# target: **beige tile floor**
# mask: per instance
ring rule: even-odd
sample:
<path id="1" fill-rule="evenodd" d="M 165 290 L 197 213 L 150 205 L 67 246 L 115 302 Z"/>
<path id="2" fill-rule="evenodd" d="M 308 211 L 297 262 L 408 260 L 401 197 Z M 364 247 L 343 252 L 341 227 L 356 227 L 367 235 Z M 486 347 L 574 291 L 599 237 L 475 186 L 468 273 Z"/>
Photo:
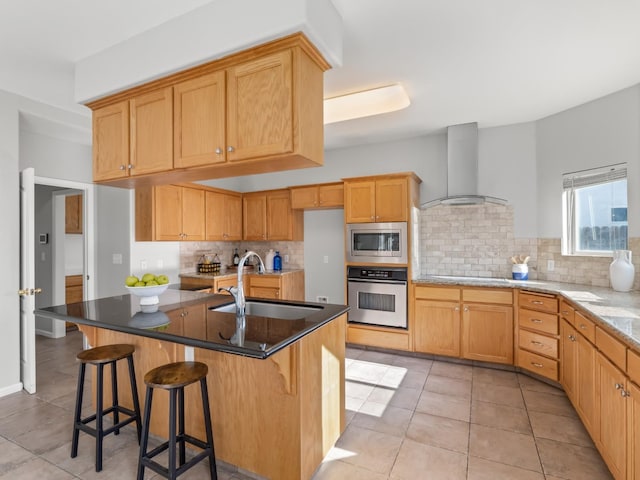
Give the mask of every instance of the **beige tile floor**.
<path id="1" fill-rule="evenodd" d="M 313 480 L 419 480 L 423 479 L 516 480 L 588 480 L 611 479 L 606 467 L 563 392 L 527 376 L 511 372 L 352 348 L 347 348 L 347 428 L 315 475 Z M 18 393 L 0 399 L 0 479 L 134 479 L 137 463 L 137 443 L 132 429 L 126 429 L 118 437 L 110 436 L 105 439 L 103 472 L 94 472 L 94 449 L 92 439 L 81 433 L 79 454 L 76 459 L 70 459 L 71 421 L 75 396 L 77 368 L 75 355 L 81 348 L 81 334 L 75 332 L 62 339 L 37 338 L 37 395 Z M 224 465 L 218 465 L 219 480 L 246 480 L 250 478 Z M 199 465 L 180 478 L 208 479 L 206 465 Z M 145 479 L 160 478 L 147 471 Z"/>

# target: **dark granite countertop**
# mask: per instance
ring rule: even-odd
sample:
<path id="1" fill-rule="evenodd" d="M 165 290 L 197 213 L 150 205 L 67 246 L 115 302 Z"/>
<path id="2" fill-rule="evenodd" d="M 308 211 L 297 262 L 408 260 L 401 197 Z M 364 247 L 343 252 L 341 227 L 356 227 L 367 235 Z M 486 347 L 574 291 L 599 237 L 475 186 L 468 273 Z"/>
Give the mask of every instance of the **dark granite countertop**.
<path id="1" fill-rule="evenodd" d="M 237 270 L 233 271 L 228 270 L 223 273 L 214 274 L 200 273 L 195 272 L 187 273 L 180 273 L 178 277 L 186 279 L 190 278 L 205 279 L 209 278 L 211 279 L 233 277 L 237 277 Z M 263 275 L 267 276 L 271 275 L 276 276 L 281 276 L 296 272 L 303 271 L 303 269 L 294 268 L 292 269 L 284 269 L 279 271 L 267 270 L 262 274 L 258 273 L 257 269 L 249 269 L 243 272 L 244 274 L 259 275 Z"/>
<path id="2" fill-rule="evenodd" d="M 210 308 L 228 304 L 233 301 L 230 296 L 195 292 L 170 288 L 159 296 L 160 304 L 141 309 L 139 297 L 128 294 L 77 303 L 70 309 L 66 304 L 37 309 L 35 314 L 60 320 L 178 343 L 191 346 L 258 358 L 265 358 L 287 346 L 348 311 L 348 306 L 306 302 L 258 300 L 267 303 L 316 306 L 319 310 L 304 318 L 290 320 L 247 315 L 243 346 L 233 345 L 229 339 L 237 333 L 235 314 L 211 311 Z M 188 308 L 189 315 L 181 314 Z"/>
<path id="3" fill-rule="evenodd" d="M 640 352 L 640 292 L 634 291 L 623 293 L 607 288 L 576 284 L 535 280 L 517 281 L 511 279 L 472 277 L 448 276 L 426 275 L 413 280 L 414 284 L 450 285 L 521 289 L 536 292 L 560 295 L 588 313 L 597 324 L 623 341 L 630 347 Z"/>

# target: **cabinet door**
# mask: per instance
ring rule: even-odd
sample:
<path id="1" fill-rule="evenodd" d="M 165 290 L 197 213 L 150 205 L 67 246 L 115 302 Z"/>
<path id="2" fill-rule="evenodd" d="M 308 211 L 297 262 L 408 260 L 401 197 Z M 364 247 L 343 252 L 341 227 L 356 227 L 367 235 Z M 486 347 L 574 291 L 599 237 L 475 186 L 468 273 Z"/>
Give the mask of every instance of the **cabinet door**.
<path id="1" fill-rule="evenodd" d="M 173 115 L 172 88 L 168 87 L 131 99 L 130 133 L 131 149 L 130 153 L 131 163 L 130 175 L 140 175 L 171 170 L 173 166 Z"/>
<path id="2" fill-rule="evenodd" d="M 267 229 L 266 220 L 266 195 L 261 194 L 259 195 L 247 195 L 243 196 L 243 240 L 266 240 Z"/>
<path id="3" fill-rule="evenodd" d="M 232 195 L 224 194 L 225 227 L 225 239 L 237 241 L 242 240 L 242 197 L 238 195 Z"/>
<path id="4" fill-rule="evenodd" d="M 83 217 L 82 202 L 83 198 L 82 195 L 67 195 L 65 198 L 65 234 L 83 234 L 83 227 L 82 223 Z"/>
<path id="5" fill-rule="evenodd" d="M 280 299 L 280 288 L 260 287 L 250 287 L 250 292 L 249 296 L 254 297 L 269 299 Z"/>
<path id="6" fill-rule="evenodd" d="M 155 240 L 164 241 L 174 241 L 181 240 L 182 226 L 182 187 L 171 185 L 154 186 L 154 209 L 153 214 L 155 217 Z"/>
<path id="7" fill-rule="evenodd" d="M 340 184 L 324 185 L 319 186 L 318 198 L 318 202 L 319 206 L 323 208 L 334 207 L 340 207 L 344 205 L 344 186 L 341 182 Z"/>
<path id="8" fill-rule="evenodd" d="M 289 191 L 283 191 L 281 192 L 267 194 L 267 239 L 271 241 L 276 240 L 292 240 L 292 229 L 291 206 Z"/>
<path id="9" fill-rule="evenodd" d="M 232 161 L 240 161 L 254 158 L 291 152 L 293 148 L 293 100 L 292 77 L 292 51 L 284 51 L 246 62 L 227 69 L 227 160 Z"/>
<path id="10" fill-rule="evenodd" d="M 223 193 L 207 191 L 205 194 L 205 239 L 209 241 L 215 241 L 228 240 L 225 237 L 225 219 L 227 214 L 224 207 L 224 199 L 225 195 Z"/>
<path id="11" fill-rule="evenodd" d="M 207 339 L 206 324 L 206 305 L 202 304 L 200 305 L 196 305 L 188 306 L 183 308 L 183 331 L 185 336 L 188 337 L 205 340 Z"/>
<path id="12" fill-rule="evenodd" d="M 311 187 L 305 187 L 293 188 L 290 190 L 291 194 L 291 207 L 294 209 L 309 209 L 318 207 L 319 200 L 318 199 L 319 188 L 316 185 Z"/>
<path id="13" fill-rule="evenodd" d="M 640 479 L 640 388 L 633 383 L 629 381 L 627 387 L 629 395 L 627 398 L 627 418 L 628 416 L 627 449 L 628 467 L 627 478 L 631 480 L 636 480 Z"/>
<path id="14" fill-rule="evenodd" d="M 407 212 L 408 208 L 407 201 L 407 180 L 403 178 L 401 179 L 389 179 L 376 181 L 375 210 L 375 222 L 398 222 L 407 221 Z"/>
<path id="15" fill-rule="evenodd" d="M 182 227 L 181 231 L 183 240 L 194 241 L 205 240 L 205 194 L 204 190 L 182 187 Z"/>
<path id="16" fill-rule="evenodd" d="M 615 479 L 622 480 L 626 479 L 626 447 L 627 413 L 626 397 L 620 394 L 626 389 L 626 379 L 624 374 L 598 351 L 596 355 L 596 387 L 599 394 L 596 397 L 598 419 L 599 423 L 598 430 L 599 434 L 596 438 L 596 444 Z"/>
<path id="17" fill-rule="evenodd" d="M 462 318 L 462 358 L 508 364 L 513 364 L 513 307 L 494 305 L 464 304 Z"/>
<path id="18" fill-rule="evenodd" d="M 576 403 L 577 361 L 577 346 L 576 342 L 578 334 L 573 327 L 567 320 L 563 319 L 560 326 L 561 342 L 560 375 L 560 381 L 568 397 L 575 406 Z"/>
<path id="19" fill-rule="evenodd" d="M 576 363 L 577 375 L 576 380 L 577 402 L 574 404 L 586 428 L 594 439 L 597 434 L 596 413 L 596 381 L 595 374 L 596 366 L 595 359 L 596 349 L 583 335 L 578 334 L 576 338 Z"/>
<path id="20" fill-rule="evenodd" d="M 346 223 L 366 223 L 375 221 L 375 201 L 376 185 L 374 181 L 365 181 L 361 182 L 349 182 L 344 184 L 345 220 Z"/>
<path id="21" fill-rule="evenodd" d="M 460 303 L 423 300 L 415 300 L 415 330 L 414 339 L 415 351 L 455 357 L 460 357 Z"/>
<path id="22" fill-rule="evenodd" d="M 93 111 L 93 181 L 100 181 L 127 177 L 129 173 L 128 167 L 130 162 L 129 157 L 129 101 L 125 101 L 99 109 Z"/>
<path id="23" fill-rule="evenodd" d="M 198 78 L 180 83 L 174 86 L 174 167 L 179 168 L 207 165 L 224 162 L 226 158 L 225 140 L 226 136 L 225 125 L 225 73 L 222 71 L 203 76 Z"/>

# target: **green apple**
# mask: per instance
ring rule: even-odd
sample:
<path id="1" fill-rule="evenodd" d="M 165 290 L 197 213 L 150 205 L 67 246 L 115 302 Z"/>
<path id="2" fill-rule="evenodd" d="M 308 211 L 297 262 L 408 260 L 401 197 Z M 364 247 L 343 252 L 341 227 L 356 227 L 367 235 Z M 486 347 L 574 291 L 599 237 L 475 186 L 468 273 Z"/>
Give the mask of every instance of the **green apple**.
<path id="1" fill-rule="evenodd" d="M 146 273 L 142 276 L 141 281 L 147 283 L 151 281 L 155 281 L 155 275 L 154 275 L 150 273 Z"/>
<path id="2" fill-rule="evenodd" d="M 162 275 L 158 275 L 156 278 L 157 283 L 160 285 L 168 284 L 169 283 L 169 279 L 167 275 L 161 274 Z"/>
<path id="3" fill-rule="evenodd" d="M 133 286 L 140 281 L 137 276 L 128 276 L 125 280 L 125 284 L 130 287 Z"/>
<path id="4" fill-rule="evenodd" d="M 138 282 L 134 285 L 132 286 L 137 287 L 142 287 L 146 286 L 145 282 L 141 281 Z"/>
<path id="5" fill-rule="evenodd" d="M 157 281 L 156 280 L 152 280 L 147 282 L 146 281 L 146 286 L 155 286 L 159 285 Z"/>

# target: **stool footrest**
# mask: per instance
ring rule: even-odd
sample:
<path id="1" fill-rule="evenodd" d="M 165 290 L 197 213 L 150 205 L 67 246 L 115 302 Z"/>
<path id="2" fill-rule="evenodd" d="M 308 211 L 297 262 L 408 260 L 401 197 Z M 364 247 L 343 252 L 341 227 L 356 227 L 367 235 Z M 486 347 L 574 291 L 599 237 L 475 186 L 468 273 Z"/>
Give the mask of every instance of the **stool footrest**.
<path id="1" fill-rule="evenodd" d="M 107 429 L 103 429 L 103 437 L 137 420 L 135 412 L 127 408 L 120 406 L 114 406 L 116 407 L 111 407 L 103 411 L 103 416 L 110 414 L 117 410 L 118 412 L 129 416 L 130 417 L 120 421 Z M 87 424 L 96 420 L 97 416 L 95 413 L 77 422 L 76 427 L 86 433 L 96 436 L 97 432 L 95 428 L 88 426 Z"/>
<path id="2" fill-rule="evenodd" d="M 176 471 L 176 476 L 178 476 L 202 460 L 208 457 L 212 452 L 211 447 L 206 442 L 186 434 L 176 436 L 176 442 L 177 446 L 182 441 L 198 447 L 204 449 L 190 460 L 179 466 L 179 467 Z M 167 450 L 170 446 L 170 442 L 166 441 L 144 455 L 141 459 L 141 464 L 166 477 L 168 474 L 168 468 L 164 467 L 152 459 L 159 454 Z"/>

